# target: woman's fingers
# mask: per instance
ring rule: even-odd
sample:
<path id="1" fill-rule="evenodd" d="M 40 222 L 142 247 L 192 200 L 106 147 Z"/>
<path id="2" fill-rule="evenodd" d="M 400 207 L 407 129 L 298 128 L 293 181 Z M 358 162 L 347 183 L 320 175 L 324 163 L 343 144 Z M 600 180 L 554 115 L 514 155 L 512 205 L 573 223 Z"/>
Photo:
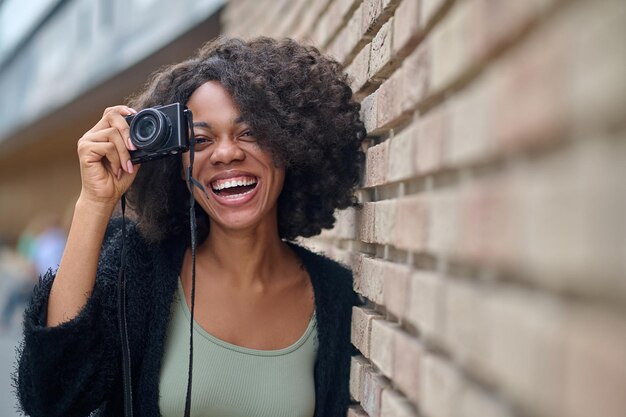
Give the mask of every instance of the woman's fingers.
<path id="1" fill-rule="evenodd" d="M 104 163 L 103 159 L 107 159 L 104 165 L 117 179 L 122 169 L 122 163 L 116 146 L 111 142 L 92 142 L 85 145 L 79 145 L 79 154 L 82 154 L 82 160 L 87 164 L 100 163 Z"/>
<path id="2" fill-rule="evenodd" d="M 126 117 L 137 113 L 135 110 L 127 106 L 120 105 L 107 108 L 104 112 L 102 119 L 87 133 L 95 133 L 104 132 L 104 136 L 98 136 L 93 140 L 103 140 L 106 136 L 106 140 L 110 140 L 115 143 L 120 155 L 122 169 L 129 173 L 133 173 L 134 169 L 129 155 L 128 150 L 137 150 L 130 139 L 130 131 L 129 124 L 126 120 Z M 117 135 L 109 129 L 113 129 L 117 131 Z M 119 134 L 121 141 L 117 140 Z"/>
<path id="3" fill-rule="evenodd" d="M 122 169 L 129 173 L 134 173 L 133 165 L 131 161 L 131 157 L 129 151 L 129 146 L 130 140 L 129 136 L 124 135 L 127 133 L 128 129 L 121 131 L 119 127 L 115 126 L 110 128 L 103 131 L 108 137 L 110 142 L 114 144 L 117 150 L 121 164 Z"/>
<path id="4" fill-rule="evenodd" d="M 126 117 L 131 114 L 136 114 L 137 112 L 133 109 L 125 107 L 119 111 L 111 111 L 106 113 L 105 117 L 108 121 L 110 126 L 117 129 L 122 137 L 127 148 L 131 150 L 136 150 L 130 139 L 130 129 L 129 124 L 126 120 Z"/>
<path id="5" fill-rule="evenodd" d="M 129 115 L 138 113 L 135 110 L 127 106 L 120 105 L 116 106 L 110 107 L 104 110 L 103 115 L 99 122 L 91 129 L 86 133 L 96 132 L 105 128 L 112 127 L 116 125 L 123 128 L 128 129 L 128 123 L 126 123 L 124 118 Z M 123 125 L 119 123 L 111 124 L 117 118 L 121 118 Z"/>
<path id="6" fill-rule="evenodd" d="M 78 151 L 81 168 L 82 187 L 81 194 L 88 199 L 92 199 L 100 204 L 104 203 L 112 205 L 116 204 L 120 196 L 129 188 L 137 174 L 138 166 L 132 166 L 129 149 L 133 149 L 130 139 L 130 130 L 125 118 L 129 115 L 137 113 L 132 109 L 126 106 L 114 106 L 106 109 L 101 120 L 78 141 Z"/>
<path id="7" fill-rule="evenodd" d="M 128 147 L 127 142 L 122 135 L 119 128 L 115 127 L 109 127 L 96 132 L 87 133 L 81 140 L 94 143 L 111 143 L 117 151 L 121 168 L 128 173 L 133 173 L 134 171 Z"/>

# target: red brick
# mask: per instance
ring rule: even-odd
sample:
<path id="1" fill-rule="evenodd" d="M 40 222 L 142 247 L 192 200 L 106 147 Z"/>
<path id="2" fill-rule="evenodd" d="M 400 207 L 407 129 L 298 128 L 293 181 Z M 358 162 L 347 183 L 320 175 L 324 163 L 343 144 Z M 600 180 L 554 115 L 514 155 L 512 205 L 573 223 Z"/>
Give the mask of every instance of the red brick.
<path id="1" fill-rule="evenodd" d="M 530 415 L 561 415 L 564 382 L 565 312 L 562 301 L 550 296 L 543 296 L 516 288 L 504 289 L 490 293 L 484 302 L 488 312 L 490 332 L 488 348 L 483 355 L 488 363 L 488 374 L 493 376 L 494 382 L 514 405 Z"/>
<path id="2" fill-rule="evenodd" d="M 378 90 L 363 99 L 361 103 L 361 118 L 363 121 L 367 132 L 371 134 L 376 129 L 378 125 L 377 120 L 377 110 L 378 112 L 377 104 Z"/>
<path id="3" fill-rule="evenodd" d="M 387 80 L 381 85 L 377 91 L 378 95 L 377 102 L 377 115 L 376 128 L 375 132 L 379 132 L 383 129 L 388 129 L 399 124 L 408 118 L 408 114 L 403 114 L 401 98 L 402 96 L 402 72 L 396 72 Z"/>
<path id="4" fill-rule="evenodd" d="M 421 401 L 420 394 L 420 379 L 422 371 L 422 362 L 424 353 L 424 349 L 418 339 L 403 332 L 398 332 L 395 336 L 395 342 L 393 356 L 394 360 L 393 367 L 394 383 L 397 388 L 401 390 L 412 403 L 416 405 Z"/>
<path id="5" fill-rule="evenodd" d="M 388 152 L 389 142 L 385 141 L 368 149 L 366 155 L 365 180 L 365 187 L 371 187 L 383 184 L 386 182 L 387 167 L 388 161 Z"/>
<path id="6" fill-rule="evenodd" d="M 559 0 L 550 0 L 515 2 L 502 2 L 486 0 L 477 0 L 474 6 L 474 26 L 472 31 L 475 35 L 475 43 L 473 47 L 478 59 L 482 59 L 518 37 L 521 33 L 540 17 L 551 4 L 555 3 Z"/>
<path id="7" fill-rule="evenodd" d="M 457 417 L 514 417 L 511 407 L 501 400 L 493 393 L 485 391 L 475 386 L 468 386 L 463 392 L 459 404 L 458 414 L 454 415 Z"/>
<path id="8" fill-rule="evenodd" d="M 449 87 L 470 69 L 472 61 L 472 54 L 471 49 L 468 45 L 468 38 L 471 28 L 473 2 L 468 1 L 455 4 L 442 21 L 437 24 L 430 35 L 432 56 L 431 79 L 431 86 L 434 91 L 440 91 Z"/>
<path id="9" fill-rule="evenodd" d="M 600 1 L 575 4 L 561 14 L 555 22 L 545 29 L 546 33 L 538 33 L 537 37 L 563 36 L 566 41 L 567 71 L 564 75 L 567 81 L 566 90 L 567 97 L 565 101 L 568 108 L 568 121 L 572 129 L 578 132 L 604 131 L 623 126 L 625 111 L 626 84 L 623 77 L 626 72 L 626 56 L 623 52 L 624 48 L 623 37 L 617 34 L 623 33 L 625 9 L 620 1 Z"/>
<path id="10" fill-rule="evenodd" d="M 371 360 L 386 377 L 393 378 L 393 365 L 394 343 L 394 335 L 399 332 L 399 325 L 396 323 L 392 323 L 385 320 L 373 320 L 372 325 L 370 347 L 370 352 Z"/>
<path id="11" fill-rule="evenodd" d="M 371 417 L 358 405 L 351 405 L 348 410 L 348 412 L 347 416 L 350 417 Z"/>
<path id="12" fill-rule="evenodd" d="M 556 37 L 549 39 L 541 38 L 525 44 L 511 55 L 506 57 L 491 71 L 489 81 L 493 83 L 494 99 L 493 105 L 494 129 L 494 137 L 497 147 L 505 152 L 514 152 L 558 139 L 565 129 L 565 84 L 566 62 L 563 55 L 565 47 L 562 37 Z"/>
<path id="13" fill-rule="evenodd" d="M 315 44 L 322 47 L 326 45 L 330 39 L 331 36 L 337 32 L 348 18 L 348 13 L 355 9 L 357 6 L 357 0 L 332 0 L 329 7 L 320 20 L 320 24 L 315 33 Z"/>
<path id="14" fill-rule="evenodd" d="M 353 286 L 355 291 L 359 293 L 360 282 L 360 278 L 362 275 L 362 269 L 364 254 L 356 251 L 352 251 L 354 252 L 350 252 L 350 260 L 348 264 L 353 274 Z"/>
<path id="15" fill-rule="evenodd" d="M 334 14 L 343 17 L 345 21 L 345 18 L 349 12 L 355 9 L 361 2 L 361 0 L 334 0 L 331 4 L 329 8 L 328 13 Z"/>
<path id="16" fill-rule="evenodd" d="M 366 357 L 369 358 L 370 354 L 370 348 L 371 324 L 373 320 L 379 319 L 383 318 L 379 314 L 369 309 L 358 307 L 353 307 L 352 317 L 351 340 L 352 344 Z"/>
<path id="17" fill-rule="evenodd" d="M 376 24 L 379 20 L 382 20 L 383 12 L 383 0 L 363 0 L 363 9 L 362 20 L 361 33 L 365 36 L 371 38 L 376 32 L 376 28 L 381 26 Z"/>
<path id="18" fill-rule="evenodd" d="M 361 404 L 364 410 L 368 413 L 370 417 L 379 417 L 380 414 L 381 400 L 383 390 L 387 388 L 388 384 L 384 378 L 381 375 L 370 370 L 366 370 L 364 376 L 363 392 Z"/>
<path id="19" fill-rule="evenodd" d="M 408 179 L 416 175 L 417 170 L 413 156 L 415 153 L 415 149 L 417 141 L 418 129 L 418 125 L 414 123 L 389 139 L 388 160 L 388 173 L 387 177 L 390 182 Z"/>
<path id="20" fill-rule="evenodd" d="M 355 291 L 358 292 L 361 291 L 358 289 L 360 285 L 359 281 L 362 274 L 362 270 L 363 260 L 366 255 L 356 251 L 351 252 L 350 261 L 348 265 L 352 271 L 353 275 L 353 286 Z"/>
<path id="21" fill-rule="evenodd" d="M 361 90 L 369 85 L 369 80 L 368 73 L 370 54 L 370 44 L 368 44 L 360 50 L 348 68 L 347 71 L 351 78 L 351 87 L 354 92 L 357 93 Z"/>
<path id="22" fill-rule="evenodd" d="M 475 163 L 490 158 L 495 154 L 494 149 L 493 129 L 490 129 L 494 122 L 492 114 L 490 110 L 492 94 L 484 78 L 481 78 L 455 96 L 448 102 L 449 126 L 446 136 L 446 143 L 444 147 L 444 160 L 446 165 L 456 167 Z"/>
<path id="23" fill-rule="evenodd" d="M 429 417 L 446 417 L 453 416 L 460 400 L 464 385 L 464 382 L 458 370 L 450 363 L 441 358 L 434 355 L 429 354 L 424 357 L 423 361 L 421 378 L 422 390 L 422 395 L 420 405 L 422 412 Z"/>
<path id="24" fill-rule="evenodd" d="M 384 390 L 382 396 L 381 413 L 381 417 L 418 417 L 414 407 L 411 406 L 407 399 L 397 392 L 390 390 Z"/>
<path id="25" fill-rule="evenodd" d="M 430 23 L 434 17 L 436 15 L 440 12 L 445 3 L 450 3 L 450 0 L 420 0 L 421 10 L 421 19 L 424 23 L 426 25 Z"/>
<path id="26" fill-rule="evenodd" d="M 456 362 L 468 369 L 475 370 L 477 374 L 484 373 L 488 366 L 486 362 L 486 354 L 489 350 L 489 344 L 490 328 L 486 309 L 484 303 L 488 289 L 468 280 L 458 279 L 447 279 L 445 287 L 445 326 L 445 338 L 446 344 L 453 353 Z"/>
<path id="27" fill-rule="evenodd" d="M 397 9 L 394 14 L 393 41 L 393 53 L 396 54 L 409 50 L 415 45 L 422 30 L 421 17 L 421 2 L 416 0 L 403 0 Z"/>
<path id="28" fill-rule="evenodd" d="M 288 0 L 276 0 L 272 9 L 266 9 L 262 12 L 265 18 L 259 21 L 260 25 L 255 29 L 260 32 L 266 34 L 271 37 L 279 37 L 279 33 L 278 31 L 285 22 L 293 18 L 292 15 L 295 3 Z"/>
<path id="29" fill-rule="evenodd" d="M 443 146 L 445 139 L 445 132 L 447 120 L 445 109 L 437 108 L 432 110 L 428 113 L 419 121 L 418 128 L 416 155 L 416 165 L 418 172 L 423 173 L 433 172 L 442 166 L 443 156 Z"/>
<path id="30" fill-rule="evenodd" d="M 582 308 L 575 311 L 568 317 L 565 379 L 565 408 L 561 414 L 576 417 L 595 415 L 606 417 L 622 417 L 626 408 L 626 397 L 624 393 L 626 389 L 626 317 L 598 309 Z"/>
<path id="31" fill-rule="evenodd" d="M 397 2 L 394 0 L 364 0 L 363 5 L 364 7 L 361 34 L 367 39 L 371 39 L 382 25 L 386 21 L 392 16 L 394 10 L 397 6 Z"/>
<path id="32" fill-rule="evenodd" d="M 445 189 L 432 194 L 428 199 L 428 229 L 426 232 L 428 238 L 427 243 L 427 249 L 434 253 L 446 254 L 450 255 L 458 252 L 459 217 L 460 215 L 460 195 L 458 190 Z"/>
<path id="33" fill-rule="evenodd" d="M 391 200 L 385 200 L 373 203 L 375 208 L 374 242 L 384 245 L 392 244 L 394 240 L 394 231 L 396 219 L 396 199 Z"/>
<path id="34" fill-rule="evenodd" d="M 430 42 L 427 38 L 403 62 L 399 71 L 401 80 L 400 110 L 404 113 L 412 110 L 427 97 L 430 92 L 431 62 Z"/>
<path id="35" fill-rule="evenodd" d="M 303 11 L 307 13 L 309 9 L 304 2 L 300 1 L 289 1 L 287 4 L 287 12 L 278 12 L 279 20 L 274 24 L 275 29 L 273 32 L 273 37 L 283 37 L 291 35 L 291 30 L 294 24 L 299 24 L 302 17 Z M 303 9 L 307 7 L 306 10 Z"/>
<path id="36" fill-rule="evenodd" d="M 392 54 L 393 18 L 383 25 L 374 38 L 371 43 L 371 51 L 369 67 L 369 78 L 388 76 L 389 72 L 388 68 L 391 63 Z"/>
<path id="37" fill-rule="evenodd" d="M 320 1 L 306 2 L 306 12 L 302 14 L 301 19 L 296 26 L 293 33 L 291 35 L 296 39 L 311 44 L 315 44 L 313 33 L 315 30 L 314 24 L 317 24 L 317 18 L 319 14 L 329 1 L 330 0 L 318 0 Z M 230 3 L 227 8 L 230 8 Z"/>
<path id="38" fill-rule="evenodd" d="M 358 402 L 360 401 L 361 397 L 360 395 L 363 389 L 364 369 L 371 367 L 368 361 L 362 356 L 355 356 L 351 358 L 350 378 L 349 387 L 352 398 Z"/>
<path id="39" fill-rule="evenodd" d="M 555 152 L 518 165 L 513 173 L 509 173 L 508 188 L 512 192 L 513 225 L 517 245 L 515 268 L 523 272 L 520 276 L 540 287 L 582 296 L 622 302 L 626 299 L 625 258 L 623 254 L 624 234 L 618 231 L 624 230 L 626 206 L 626 195 L 623 191 L 626 166 L 623 162 L 626 155 L 626 132 L 620 132 L 613 135 L 593 136 L 593 140 L 583 140 L 575 141 Z"/>
<path id="40" fill-rule="evenodd" d="M 359 285 L 357 289 L 365 297 L 379 305 L 383 305 L 384 295 L 384 281 L 386 277 L 385 272 L 389 265 L 389 263 L 384 261 L 367 257 L 363 257 L 361 276 L 358 277 Z"/>
<path id="41" fill-rule="evenodd" d="M 478 264 L 488 264 L 505 266 L 510 265 L 513 261 L 512 257 L 516 256 L 515 230 L 511 227 L 514 223 L 513 215 L 514 211 L 512 198 L 509 183 L 501 177 L 495 177 L 472 183 L 462 189 L 459 231 L 460 235 L 459 248 L 460 255 Z"/>
<path id="42" fill-rule="evenodd" d="M 315 46 L 316 44 L 318 48 L 323 48 L 329 38 L 332 34 L 330 28 L 330 22 L 331 17 L 328 13 L 324 13 L 315 23 L 308 35 Z"/>
<path id="43" fill-rule="evenodd" d="M 384 295 L 384 304 L 388 312 L 397 318 L 401 318 L 406 317 L 408 289 L 408 279 L 412 271 L 410 267 L 404 265 L 400 265 L 389 263 L 385 272 L 384 287 L 383 291 Z"/>
<path id="44" fill-rule="evenodd" d="M 352 55 L 353 51 L 362 39 L 361 34 L 362 6 L 360 5 L 354 12 L 347 23 L 337 35 L 328 48 L 327 53 L 333 56 L 340 62 L 345 63 Z"/>
<path id="45" fill-rule="evenodd" d="M 394 244 L 397 248 L 419 252 L 425 249 L 427 239 L 428 211 L 428 207 L 426 199 L 421 196 L 413 196 L 404 198 L 397 199 L 396 214 L 396 220 L 394 230 Z"/>
<path id="46" fill-rule="evenodd" d="M 357 211 L 356 216 L 358 228 L 357 233 L 358 239 L 364 242 L 368 242 L 369 243 L 374 242 L 375 230 L 375 208 L 374 203 L 364 203 L 362 209 Z"/>
<path id="47" fill-rule="evenodd" d="M 416 271 L 409 277 L 408 288 L 408 296 L 407 321 L 417 328 L 422 337 L 431 344 L 442 345 L 442 341 L 444 337 L 444 302 L 445 286 L 443 278 L 436 273 L 425 271 Z"/>

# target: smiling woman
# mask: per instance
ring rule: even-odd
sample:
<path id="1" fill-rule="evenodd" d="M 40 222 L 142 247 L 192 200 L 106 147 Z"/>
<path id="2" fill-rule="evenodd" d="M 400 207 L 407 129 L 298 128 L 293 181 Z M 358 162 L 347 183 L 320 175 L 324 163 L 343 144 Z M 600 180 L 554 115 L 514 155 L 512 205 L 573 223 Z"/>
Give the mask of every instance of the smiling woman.
<path id="1" fill-rule="evenodd" d="M 352 99 L 352 92 L 338 63 L 321 55 L 315 48 L 301 45 L 291 40 L 277 41 L 265 37 L 248 42 L 232 39 L 207 44 L 196 57 L 156 74 L 147 89 L 132 100 L 131 105 L 140 108 L 175 102 L 188 103 L 193 93 L 207 81 L 216 81 L 228 92 L 239 113 L 239 122 L 252 130 L 246 134 L 253 136 L 259 146 L 269 152 L 275 164 L 284 168 L 286 172 L 284 187 L 277 201 L 279 237 L 289 240 L 317 235 L 322 229 L 334 226 L 334 210 L 355 205 L 353 190 L 358 183 L 363 157 L 360 147 L 366 132 L 358 114 L 360 105 Z M 145 166 L 129 193 L 129 197 L 140 216 L 140 228 L 149 240 L 158 240 L 170 233 L 185 234 L 189 228 L 187 190 L 171 179 L 180 178 L 181 160 L 169 159 Z M 203 210 L 198 210 L 200 235 L 205 236 L 208 230 L 208 218 Z M 203 136 L 201 146 L 213 137 Z M 162 184 L 157 191 L 151 184 L 155 182 Z M 194 119 L 199 122 L 208 122 L 201 119 L 194 112 Z"/>
<path id="2" fill-rule="evenodd" d="M 30 416 L 123 416 L 192 415 L 228 417 L 343 417 L 347 413 L 351 310 L 357 302 L 349 269 L 293 243 L 295 238 L 312 236 L 334 224 L 334 210 L 356 204 L 352 191 L 358 183 L 363 156 L 360 146 L 365 133 L 356 102 L 338 63 L 295 41 L 263 38 L 252 40 L 224 39 L 207 44 L 195 57 L 160 71 L 131 103 L 106 109 L 101 120 L 78 141 L 82 186 L 63 258 L 57 272 L 43 276 L 25 316 L 24 341 L 16 383 L 22 408 Z M 131 164 L 129 151 L 134 149 L 125 117 L 162 103 L 184 103 L 194 116 L 195 155 L 192 175 L 204 189 L 188 188 L 186 174 L 191 159 L 186 153 L 136 165 Z M 127 333 L 131 359 L 132 400 L 122 392 L 122 346 L 118 331 L 125 320 L 128 324 Z M 128 313 L 126 318 L 117 316 L 119 260 L 123 249 L 126 261 L 125 273 Z M 110 219 L 119 200 L 126 191 L 136 221 L 122 230 L 120 219 Z M 190 246 L 190 190 L 194 195 L 198 225 L 195 258 Z"/>
<path id="3" fill-rule="evenodd" d="M 277 230 L 277 201 L 284 185 L 285 169 L 276 165 L 268 151 L 261 148 L 251 129 L 244 121 L 236 104 L 230 95 L 218 81 L 209 81 L 197 88 L 191 96 L 187 104 L 194 115 L 194 135 L 200 145 L 197 150 L 193 175 L 210 191 L 207 195 L 196 191 L 196 200 L 211 220 L 211 227 L 236 230 L 249 229 L 247 233 L 255 233 L 256 228 L 267 227 L 273 231 Z M 187 154 L 183 157 L 184 173 L 188 170 L 189 158 Z M 219 235 L 216 230 L 210 237 Z"/>

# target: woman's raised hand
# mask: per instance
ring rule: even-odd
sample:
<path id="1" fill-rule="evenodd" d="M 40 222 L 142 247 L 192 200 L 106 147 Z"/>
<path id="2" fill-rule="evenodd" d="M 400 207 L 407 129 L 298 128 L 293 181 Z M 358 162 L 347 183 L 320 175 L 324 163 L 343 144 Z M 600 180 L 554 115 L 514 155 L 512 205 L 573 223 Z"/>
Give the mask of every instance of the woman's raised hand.
<path id="1" fill-rule="evenodd" d="M 109 220 L 120 197 L 130 186 L 136 176 L 139 166 L 131 164 L 129 150 L 135 150 L 130 140 L 130 129 L 124 117 L 137 112 L 126 106 L 116 106 L 105 109 L 102 119 L 78 141 L 78 152 L 82 182 L 81 193 L 76 205 L 64 252 L 49 296 L 48 305 L 47 326 L 56 326 L 76 317 L 86 304 L 95 284 L 98 261 L 103 240 Z"/>
<path id="2" fill-rule="evenodd" d="M 131 185 L 140 166 L 132 164 L 129 150 L 136 150 L 130 139 L 130 128 L 124 117 L 136 113 L 135 109 L 122 105 L 107 108 L 104 112 L 101 120 L 78 141 L 78 156 L 79 156 L 82 185 L 80 200 L 93 205 L 112 210 L 122 195 Z"/>

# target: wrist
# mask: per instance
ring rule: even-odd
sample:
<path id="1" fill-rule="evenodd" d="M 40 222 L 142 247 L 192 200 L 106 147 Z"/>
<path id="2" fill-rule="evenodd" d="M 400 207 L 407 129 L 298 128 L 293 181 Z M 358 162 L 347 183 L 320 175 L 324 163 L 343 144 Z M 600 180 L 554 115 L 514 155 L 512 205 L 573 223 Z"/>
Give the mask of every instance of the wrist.
<path id="1" fill-rule="evenodd" d="M 78 213 L 79 212 L 88 213 L 92 216 L 101 218 L 107 221 L 110 219 L 117 203 L 105 202 L 91 199 L 81 194 L 77 201 L 75 205 L 75 212 Z"/>

